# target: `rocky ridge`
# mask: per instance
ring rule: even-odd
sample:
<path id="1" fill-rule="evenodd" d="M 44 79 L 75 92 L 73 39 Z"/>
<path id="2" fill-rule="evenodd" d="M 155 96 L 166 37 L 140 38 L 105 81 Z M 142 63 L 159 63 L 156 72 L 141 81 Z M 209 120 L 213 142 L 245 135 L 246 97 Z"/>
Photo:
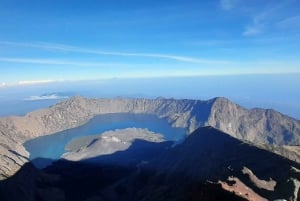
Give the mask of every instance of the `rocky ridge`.
<path id="1" fill-rule="evenodd" d="M 283 199 L 297 201 L 300 193 L 299 183 L 300 179 L 299 168 L 299 164 L 249 144 L 227 135 L 227 134 L 211 127 L 203 127 L 198 129 L 181 144 L 167 152 L 160 157 L 152 161 L 150 167 L 165 174 L 165 181 L 175 175 L 181 175 L 188 184 L 191 180 L 204 181 L 209 180 L 213 182 L 226 183 L 232 187 L 237 187 L 229 190 L 234 190 L 236 194 L 251 201 L 251 194 L 254 196 L 260 195 L 267 200 Z M 229 181 L 235 181 L 234 185 Z M 250 192 L 251 188 L 255 194 Z M 179 184 L 184 185 L 184 181 Z M 157 177 L 161 176 L 159 173 Z"/>
<path id="2" fill-rule="evenodd" d="M 25 141 L 39 136 L 48 135 L 61 131 L 79 126 L 85 123 L 97 115 L 113 113 L 141 113 L 154 114 L 161 118 L 166 118 L 171 125 L 175 127 L 182 127 L 187 128 L 190 133 L 202 126 L 211 126 L 221 130 L 236 138 L 254 143 L 284 145 L 300 145 L 300 123 L 299 121 L 272 110 L 256 109 L 248 110 L 232 102 L 225 98 L 215 98 L 207 101 L 166 99 L 161 98 L 155 99 L 129 99 L 125 98 L 107 99 L 89 99 L 77 96 L 55 105 L 47 109 L 38 110 L 29 113 L 24 116 L 16 116 L 0 118 L 0 179 L 4 179 L 15 173 L 27 159 L 29 155 L 22 145 Z"/>
<path id="3" fill-rule="evenodd" d="M 300 190 L 299 186 L 300 176 L 299 171 L 300 167 L 299 163 L 294 162 L 235 138 L 212 127 L 201 127 L 188 136 L 184 142 L 168 150 L 142 166 L 132 175 L 119 181 L 105 189 L 99 191 L 87 200 L 107 200 L 111 201 L 118 200 L 171 200 L 175 201 L 184 200 L 236 200 L 238 196 L 243 200 L 255 200 L 259 201 L 274 200 L 286 200 L 295 201 L 299 200 Z M 220 192 L 222 189 L 231 195 L 231 198 L 225 198 L 226 194 Z M 209 185 L 216 188 L 208 190 Z M 218 196 L 219 193 L 224 195 Z"/>

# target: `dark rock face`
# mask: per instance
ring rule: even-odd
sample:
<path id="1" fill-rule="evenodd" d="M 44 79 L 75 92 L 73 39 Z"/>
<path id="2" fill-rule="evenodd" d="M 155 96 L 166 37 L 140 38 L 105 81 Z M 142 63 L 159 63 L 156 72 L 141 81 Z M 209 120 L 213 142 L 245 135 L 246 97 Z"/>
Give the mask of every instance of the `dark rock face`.
<path id="1" fill-rule="evenodd" d="M 224 197 L 220 200 L 235 200 L 243 198 L 247 200 L 268 200 L 283 199 L 295 201 L 299 199 L 299 171 L 300 165 L 287 159 L 238 140 L 226 134 L 211 127 L 204 127 L 197 130 L 188 137 L 185 142 L 166 152 L 146 165 L 139 172 L 115 186 L 103 191 L 104 195 L 99 196 L 98 198 L 108 195 L 115 195 L 111 200 L 218 200 L 220 195 Z M 235 186 L 232 191 L 226 193 L 226 191 L 220 187 L 224 182 L 230 186 Z M 245 169 L 251 171 L 252 177 L 244 173 Z M 122 194 L 116 190 L 121 188 L 126 193 Z M 233 190 L 240 198 L 234 197 Z M 283 188 L 287 183 L 290 187 Z"/>
<path id="2" fill-rule="evenodd" d="M 43 170 L 37 170 L 30 163 L 23 166 L 18 173 L 6 180 L 0 181 L 0 201 L 37 200 L 46 200 L 77 201 L 81 200 L 96 201 L 104 200 L 108 201 L 167 200 L 175 201 L 200 200 L 250 200 L 254 197 L 258 200 L 268 200 L 283 199 L 295 201 L 299 199 L 299 183 L 300 177 L 299 173 L 300 165 L 284 158 L 241 141 L 211 127 L 203 127 L 192 133 L 183 143 L 172 148 L 165 142 L 142 142 L 142 144 L 147 143 L 146 149 L 140 142 L 134 143 L 127 150 L 93 159 L 101 162 L 96 164 L 91 161 L 72 162 L 63 160 L 57 162 Z M 125 159 L 132 158 L 137 159 L 135 163 L 128 164 Z M 224 184 L 232 187 L 234 192 L 226 190 Z M 140 157 L 141 150 L 149 150 L 149 154 L 144 154 Z M 123 157 L 125 163 L 119 163 Z M 140 163 L 145 160 L 149 163 Z M 272 185 L 266 187 L 266 183 Z"/>
<path id="3" fill-rule="evenodd" d="M 186 176 L 192 178 L 197 177 L 198 180 L 203 180 L 214 177 L 219 178 L 218 173 L 224 176 L 224 172 L 220 172 L 219 167 L 231 167 L 224 170 L 230 174 L 232 169 L 239 171 L 245 166 L 251 169 L 255 174 L 265 178 L 266 180 L 269 178 L 278 179 L 276 175 L 281 175 L 284 169 L 288 169 L 292 164 L 299 167 L 298 163 L 293 162 L 271 153 L 268 151 L 260 149 L 253 145 L 246 143 L 216 129 L 211 127 L 201 127 L 194 132 L 181 144 L 172 149 L 164 155 L 159 158 L 157 164 L 157 169 L 170 173 L 174 170 L 174 174 L 176 173 L 185 172 Z M 276 167 L 280 164 L 280 167 Z M 274 169 L 271 171 L 268 169 Z"/>
<path id="4" fill-rule="evenodd" d="M 84 200 L 98 194 L 100 191 L 116 183 L 123 179 L 128 177 L 133 173 L 140 169 L 140 166 L 167 151 L 171 147 L 172 142 L 162 141 L 164 142 L 153 142 L 141 140 L 135 140 L 127 150 L 119 151 L 109 155 L 104 155 L 86 159 L 79 162 L 75 162 L 64 160 L 57 161 L 43 170 L 36 169 L 31 163 L 27 163 L 13 176 L 5 180 L 0 181 L 0 201 L 18 201 L 22 200 L 26 201 L 45 200 L 59 200 L 63 201 L 67 200 L 78 201 Z M 35 159 L 41 162 L 49 163 L 49 159 Z"/>
<path id="5" fill-rule="evenodd" d="M 158 99 L 127 99 L 123 98 L 111 99 L 88 99 L 81 97 L 73 97 L 49 108 L 32 112 L 22 117 L 14 117 L 0 118 L 0 179 L 4 179 L 15 173 L 27 160 L 29 154 L 24 148 L 22 144 L 27 140 L 40 136 L 52 134 L 67 129 L 76 127 L 85 123 L 96 115 L 111 113 L 141 113 L 154 114 L 161 118 L 166 118 L 172 126 L 188 128 L 189 134 L 201 126 L 211 126 L 223 131 L 236 138 L 259 144 L 290 145 L 300 145 L 300 122 L 294 119 L 281 114 L 272 110 L 255 109 L 247 110 L 235 104 L 224 98 L 217 98 L 206 101 L 192 100 Z M 291 154 L 285 152 L 278 152 L 288 157 L 292 155 L 293 159 L 299 161 L 299 157 L 298 152 Z M 13 149 L 15 152 L 8 151 Z"/>

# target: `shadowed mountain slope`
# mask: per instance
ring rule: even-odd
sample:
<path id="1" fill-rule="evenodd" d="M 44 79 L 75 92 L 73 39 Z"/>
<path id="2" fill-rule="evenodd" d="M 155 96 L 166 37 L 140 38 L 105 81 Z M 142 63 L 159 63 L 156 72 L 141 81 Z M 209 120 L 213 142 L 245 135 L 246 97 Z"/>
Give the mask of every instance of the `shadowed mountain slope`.
<path id="1" fill-rule="evenodd" d="M 133 172 L 137 170 L 141 164 L 153 159 L 165 152 L 171 147 L 172 143 L 167 141 L 161 142 L 154 142 L 142 140 L 135 140 L 127 150 L 114 152 L 113 154 L 99 156 L 76 162 L 64 160 L 54 161 L 47 159 L 39 158 L 34 161 L 24 164 L 16 174 L 7 179 L 0 181 L 0 201 L 18 201 L 22 200 L 26 201 L 51 200 L 65 200 L 80 201 L 85 200 L 112 184 L 127 177 Z M 53 164 L 42 170 L 36 168 L 32 163 L 44 164 L 42 163 L 51 164 L 53 161 Z"/>
<path id="2" fill-rule="evenodd" d="M 222 132 L 211 127 L 205 127 L 195 130 L 182 144 L 170 149 L 170 142 L 148 142 L 141 140 L 137 140 L 126 150 L 77 162 L 62 160 L 57 162 L 43 170 L 38 170 L 29 163 L 23 166 L 18 173 L 10 178 L 0 182 L 0 199 L 4 201 L 13 201 L 22 200 L 35 201 L 40 200 L 75 201 L 84 200 L 91 201 L 112 200 L 130 201 L 145 200 L 169 200 L 173 201 L 202 200 L 216 201 L 221 200 L 253 200 L 279 199 L 296 200 L 300 190 L 296 185 L 300 178 L 296 168 L 300 168 L 299 164 L 288 160 L 267 151 L 262 150 L 234 138 Z M 225 189 L 226 185 L 234 190 Z"/>
<path id="3" fill-rule="evenodd" d="M 185 142 L 170 150 L 143 167 L 137 174 L 103 192 L 102 198 L 114 200 L 218 200 L 211 193 L 222 194 L 220 189 L 233 191 L 242 198 L 249 200 L 268 200 L 283 199 L 295 201 L 299 199 L 300 191 L 299 192 L 300 176 L 299 171 L 300 165 L 270 152 L 263 150 L 234 138 L 222 132 L 211 127 L 204 127 L 198 129 L 187 138 Z M 123 189 L 124 193 L 118 193 L 117 189 Z M 210 192 L 206 192 L 207 188 L 215 189 Z"/>

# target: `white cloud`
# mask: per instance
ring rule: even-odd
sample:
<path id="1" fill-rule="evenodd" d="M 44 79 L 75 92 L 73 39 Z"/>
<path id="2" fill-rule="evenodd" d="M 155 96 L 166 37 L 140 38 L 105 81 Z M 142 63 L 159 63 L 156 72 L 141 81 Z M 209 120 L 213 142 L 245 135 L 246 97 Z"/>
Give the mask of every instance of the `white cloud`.
<path id="1" fill-rule="evenodd" d="M 50 83 L 60 81 L 58 80 L 23 80 L 25 81 L 20 81 L 19 80 L 18 85 L 28 85 L 43 84 Z"/>
<path id="2" fill-rule="evenodd" d="M 220 64 L 229 63 L 228 61 L 214 60 L 205 59 L 185 56 L 165 54 L 149 53 L 130 53 L 126 52 L 106 51 L 102 51 L 94 49 L 90 49 L 72 46 L 61 44 L 37 43 L 18 43 L 6 41 L 0 41 L 0 44 L 4 45 L 17 46 L 21 46 L 35 48 L 50 50 L 60 51 L 67 52 L 74 52 L 87 54 L 104 55 L 112 56 L 133 57 L 139 57 L 158 58 L 178 61 L 187 63 L 206 64 Z M 44 61 L 46 60 L 35 60 L 20 58 L 10 59 L 12 58 L 2 58 L 2 61 L 13 62 L 32 62 L 39 63 L 47 62 L 55 64 L 74 64 L 72 62 L 57 60 L 53 61 L 53 60 Z"/>
<path id="3" fill-rule="evenodd" d="M 25 100 L 30 101 L 47 100 L 51 100 L 64 99 L 69 98 L 68 96 L 60 96 L 56 94 L 52 94 L 48 95 L 34 96 L 31 96 L 27 98 L 23 99 Z"/>
<path id="4" fill-rule="evenodd" d="M 19 58 L 11 57 L 13 58 L 5 57 L 0 57 L 0 61 L 4 62 L 17 63 L 22 63 L 41 64 L 46 64 L 59 65 L 63 65 L 82 66 L 108 66 L 117 65 L 119 66 L 123 64 L 114 63 L 110 63 L 94 62 L 85 62 L 73 61 L 57 59 L 52 59 L 34 58 Z"/>
<path id="5" fill-rule="evenodd" d="M 47 79 L 49 80 L 24 80 L 13 82 L 8 82 L 10 83 L 4 82 L 0 83 L 0 88 L 4 87 L 8 87 L 23 86 L 37 85 L 42 84 L 46 84 L 58 82 L 64 82 L 67 80 L 61 80 L 63 79 L 57 80 L 53 80 Z"/>
<path id="6" fill-rule="evenodd" d="M 236 5 L 238 1 L 239 0 L 220 0 L 220 4 L 222 9 L 227 10 L 229 10 L 233 9 Z"/>

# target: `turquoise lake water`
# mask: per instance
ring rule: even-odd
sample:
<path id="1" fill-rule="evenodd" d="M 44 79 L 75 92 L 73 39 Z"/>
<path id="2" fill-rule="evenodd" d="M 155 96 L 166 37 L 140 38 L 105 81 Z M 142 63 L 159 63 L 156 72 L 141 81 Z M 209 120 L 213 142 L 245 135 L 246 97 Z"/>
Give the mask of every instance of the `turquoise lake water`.
<path id="1" fill-rule="evenodd" d="M 118 129 L 133 128 L 131 127 L 140 128 L 146 128 L 151 131 L 162 134 L 166 140 L 171 141 L 179 141 L 183 139 L 186 133 L 186 130 L 182 128 L 176 128 L 172 127 L 165 119 L 161 119 L 154 115 L 144 114 L 107 114 L 97 116 L 92 119 L 85 124 L 81 126 L 67 130 L 51 135 L 39 137 L 28 141 L 24 143 L 25 148 L 29 151 L 30 155 L 30 160 L 41 158 L 56 160 L 60 158 L 63 153 L 65 153 L 65 146 L 73 139 L 84 136 L 90 135 L 94 135 L 102 133 L 106 131 Z"/>

